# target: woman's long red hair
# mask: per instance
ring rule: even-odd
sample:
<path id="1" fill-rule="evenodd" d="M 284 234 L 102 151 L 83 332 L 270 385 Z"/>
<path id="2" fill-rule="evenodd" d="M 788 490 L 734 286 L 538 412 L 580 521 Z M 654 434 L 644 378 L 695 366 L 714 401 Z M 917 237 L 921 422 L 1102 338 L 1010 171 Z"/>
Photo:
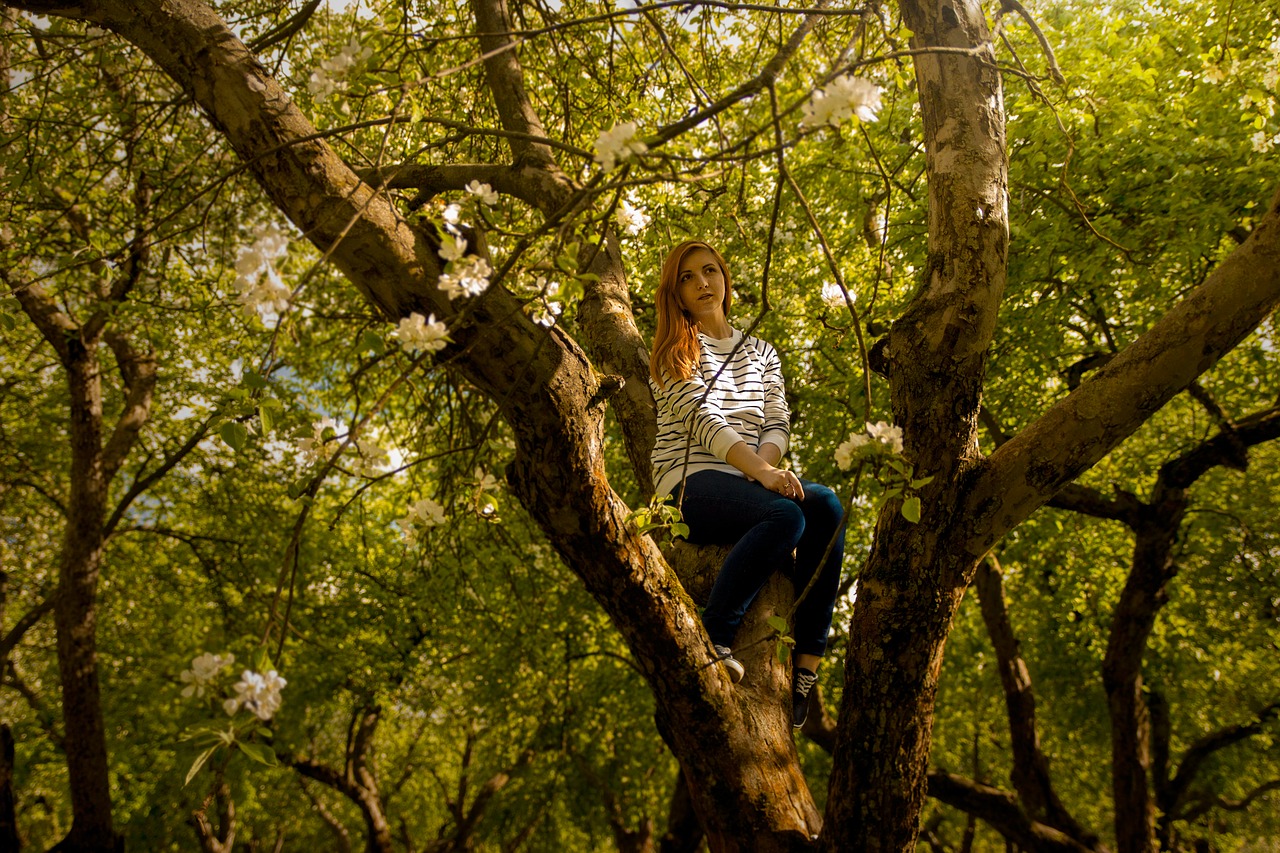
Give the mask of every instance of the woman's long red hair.
<path id="1" fill-rule="evenodd" d="M 688 313 L 680 306 L 678 290 L 678 276 L 685 257 L 694 249 L 703 248 L 712 254 L 719 266 L 725 282 L 723 313 L 728 317 L 732 300 L 732 283 L 730 273 L 722 256 L 715 248 L 704 242 L 691 240 L 683 242 L 670 251 L 663 264 L 656 296 L 657 325 L 650 365 L 651 377 L 660 389 L 670 380 L 683 380 L 691 377 L 700 357 L 700 348 L 696 326 Z"/>

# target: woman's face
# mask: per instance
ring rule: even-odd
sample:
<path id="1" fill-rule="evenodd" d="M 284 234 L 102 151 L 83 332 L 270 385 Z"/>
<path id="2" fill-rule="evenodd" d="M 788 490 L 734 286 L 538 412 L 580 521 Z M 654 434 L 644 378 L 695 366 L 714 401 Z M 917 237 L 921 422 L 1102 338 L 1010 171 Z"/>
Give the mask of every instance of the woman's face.
<path id="1" fill-rule="evenodd" d="M 697 321 L 703 318 L 723 317 L 723 306 L 726 286 L 723 272 L 711 251 L 703 247 L 697 247 L 687 253 L 681 261 L 676 281 L 676 294 L 681 308 L 686 311 Z"/>

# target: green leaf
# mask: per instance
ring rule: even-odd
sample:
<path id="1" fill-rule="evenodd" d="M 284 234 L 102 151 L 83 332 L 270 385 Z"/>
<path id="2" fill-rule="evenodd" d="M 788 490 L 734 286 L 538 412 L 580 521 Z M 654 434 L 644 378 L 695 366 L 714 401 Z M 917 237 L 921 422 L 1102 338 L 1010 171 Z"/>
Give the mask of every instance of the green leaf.
<path id="1" fill-rule="evenodd" d="M 16 326 L 16 319 L 8 313 L 0 312 L 0 326 L 6 331 L 12 331 Z"/>
<path id="2" fill-rule="evenodd" d="M 780 664 L 786 665 L 790 652 L 790 647 L 784 643 L 779 643 L 777 647 L 777 658 Z"/>
<path id="3" fill-rule="evenodd" d="M 673 536 L 687 539 L 690 531 L 688 525 L 684 523 L 677 523 L 672 525 L 671 529 Z"/>
<path id="4" fill-rule="evenodd" d="M 233 449 L 237 453 L 241 452 L 246 442 L 248 435 L 248 431 L 246 427 L 240 423 L 235 421 L 227 421 L 219 428 L 219 433 L 224 442 Z"/>
<path id="5" fill-rule="evenodd" d="M 283 410 L 283 404 L 276 398 L 266 398 L 259 403 L 258 412 L 264 436 L 270 434 L 274 429 L 279 420 L 279 416 Z"/>
<path id="6" fill-rule="evenodd" d="M 926 485 L 934 480 L 935 476 L 930 476 L 922 478 L 913 479 L 910 484 L 911 489 L 918 489 Z"/>
<path id="7" fill-rule="evenodd" d="M 386 348 L 386 343 L 383 337 L 373 330 L 366 330 L 362 333 L 360 346 L 363 351 L 370 351 L 377 354 L 382 354 Z"/>
<path id="8" fill-rule="evenodd" d="M 921 516 L 921 502 L 919 496 L 913 496 L 905 500 L 901 509 L 901 513 L 905 519 L 913 523 L 919 523 Z"/>
<path id="9" fill-rule="evenodd" d="M 261 744 L 247 743 L 239 740 L 236 744 L 240 751 L 254 761 L 267 766 L 278 766 L 278 761 L 276 755 L 269 747 Z"/>
<path id="10" fill-rule="evenodd" d="M 255 371 L 251 370 L 245 370 L 242 380 L 243 384 L 254 390 L 259 390 L 267 387 L 269 383 L 267 379 Z"/>
<path id="11" fill-rule="evenodd" d="M 767 618 L 766 622 L 778 632 L 781 634 L 785 634 L 788 629 L 788 624 L 786 619 L 776 614 Z"/>
<path id="12" fill-rule="evenodd" d="M 219 747 L 220 743 L 213 746 L 209 747 L 198 756 L 187 773 L 184 782 L 184 788 L 191 780 Z"/>

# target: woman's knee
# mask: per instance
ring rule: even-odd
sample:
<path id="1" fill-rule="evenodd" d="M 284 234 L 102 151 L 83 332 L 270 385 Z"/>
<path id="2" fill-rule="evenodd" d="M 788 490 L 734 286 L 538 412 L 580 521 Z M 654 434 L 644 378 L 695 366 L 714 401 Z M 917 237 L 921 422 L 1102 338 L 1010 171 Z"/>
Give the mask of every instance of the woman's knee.
<path id="1" fill-rule="evenodd" d="M 831 530 L 839 524 L 844 514 L 844 508 L 841 500 L 837 494 L 830 488 L 821 484 L 813 483 L 805 483 L 805 500 L 810 518 L 816 523 L 820 521 Z"/>
<path id="2" fill-rule="evenodd" d="M 780 499 L 772 503 L 767 514 L 766 520 L 769 525 L 777 530 L 780 536 L 788 536 L 793 537 L 793 541 L 798 541 L 806 526 L 806 514 L 803 508 L 793 500 L 787 499 Z"/>

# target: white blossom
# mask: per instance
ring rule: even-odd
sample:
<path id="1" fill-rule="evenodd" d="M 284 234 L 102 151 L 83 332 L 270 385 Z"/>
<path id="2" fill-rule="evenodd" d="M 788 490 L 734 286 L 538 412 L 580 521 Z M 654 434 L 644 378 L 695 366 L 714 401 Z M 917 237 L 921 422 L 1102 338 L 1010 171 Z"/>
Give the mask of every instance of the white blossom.
<path id="1" fill-rule="evenodd" d="M 634 205 L 626 199 L 621 199 L 616 214 L 616 220 L 619 227 L 628 235 L 635 236 L 639 234 L 648 226 L 650 219 L 643 209 Z"/>
<path id="2" fill-rule="evenodd" d="M 563 307 L 561 303 L 552 301 L 538 300 L 531 304 L 530 318 L 539 325 L 548 328 L 554 325 L 558 316 L 562 313 Z"/>
<path id="3" fill-rule="evenodd" d="M 600 133 L 595 144 L 595 161 L 599 163 L 606 172 L 636 155 L 645 153 L 648 149 L 646 144 L 637 138 L 637 126 L 635 122 L 624 122 Z"/>
<path id="4" fill-rule="evenodd" d="M 327 458 L 324 433 L 328 430 L 337 431 L 337 424 L 333 419 L 326 417 L 321 420 L 313 423 L 313 435 L 299 439 L 295 445 L 307 464 L 323 461 Z"/>
<path id="5" fill-rule="evenodd" d="M 882 421 L 865 424 L 863 431 L 852 433 L 849 438 L 838 446 L 834 454 L 838 467 L 845 471 L 849 470 L 856 458 L 865 447 L 870 451 L 877 450 L 900 455 L 903 449 L 903 437 L 901 428 Z M 880 444 L 884 448 L 876 448 Z"/>
<path id="6" fill-rule="evenodd" d="M 901 453 L 903 449 L 903 434 L 900 427 L 881 421 L 866 425 L 866 431 L 870 438 L 888 446 L 893 453 Z"/>
<path id="7" fill-rule="evenodd" d="M 499 196 L 488 183 L 472 180 L 465 188 L 467 192 L 477 197 L 480 202 L 488 206 L 492 206 L 498 202 Z"/>
<path id="8" fill-rule="evenodd" d="M 845 306 L 845 292 L 837 283 L 827 283 L 822 286 L 821 297 L 823 302 L 832 307 L 837 308 L 841 308 Z M 851 290 L 848 296 L 852 302 L 855 297 Z"/>
<path id="9" fill-rule="evenodd" d="M 185 698 L 204 696 L 211 684 L 221 673 L 224 668 L 234 663 L 235 658 L 234 654 L 218 655 L 205 653 L 193 659 L 189 670 L 184 670 L 180 675 L 180 680 L 186 684 L 180 694 Z"/>
<path id="10" fill-rule="evenodd" d="M 290 290 L 284 283 L 275 267 L 275 262 L 287 255 L 289 243 L 287 235 L 277 225 L 271 224 L 261 229 L 251 245 L 240 250 L 235 265 L 237 275 L 234 284 L 247 315 L 255 317 L 265 313 L 278 313 L 287 309 L 292 295 Z"/>
<path id="11" fill-rule="evenodd" d="M 269 720 L 279 708 L 282 702 L 280 693 L 287 683 L 274 669 L 262 674 L 249 670 L 243 670 L 240 681 L 234 687 L 236 695 L 222 703 L 227 715 L 232 715 L 242 708 L 249 710 L 261 720 Z"/>
<path id="12" fill-rule="evenodd" d="M 424 318 L 420 313 L 414 312 L 409 317 L 401 319 L 397 330 L 391 335 L 399 340 L 402 349 L 411 354 L 416 354 L 423 351 L 434 352 L 444 348 L 449 341 L 446 323 L 436 321 L 433 313 Z"/>
<path id="13" fill-rule="evenodd" d="M 410 505 L 404 518 L 395 520 L 405 542 L 410 545 L 416 542 L 417 535 L 419 528 L 427 528 L 441 525 L 445 523 L 445 513 L 442 505 L 428 498 L 424 498 Z"/>
<path id="14" fill-rule="evenodd" d="M 438 253 L 442 259 L 450 262 L 459 260 L 465 256 L 468 241 L 459 235 L 453 234 L 446 234 L 441 241 L 441 246 Z"/>
<path id="15" fill-rule="evenodd" d="M 364 441 L 357 439 L 353 442 L 357 450 L 359 458 L 355 467 L 355 473 L 360 476 L 371 478 L 379 476 L 385 468 L 390 465 L 390 455 L 386 449 L 370 441 Z"/>
<path id="16" fill-rule="evenodd" d="M 856 450 L 871 441 L 865 433 L 856 433 L 836 448 L 834 456 L 839 469 L 845 472 L 852 467 L 853 457 Z"/>
<path id="17" fill-rule="evenodd" d="M 877 120 L 877 113 L 881 107 L 881 88 L 865 78 L 843 75 L 822 89 L 815 91 L 805 107 L 801 127 L 837 126 L 854 115 L 861 121 L 869 122 Z"/>
<path id="18" fill-rule="evenodd" d="M 451 203 L 445 207 L 442 213 L 442 217 L 446 225 L 447 229 L 456 233 L 456 226 L 459 224 L 461 216 L 461 207 L 456 203 Z"/>
<path id="19" fill-rule="evenodd" d="M 329 97 L 343 87 L 345 78 L 352 68 L 368 59 L 372 54 L 372 49 L 361 46 L 357 38 L 353 36 L 346 46 L 333 58 L 320 61 L 319 67 L 311 73 L 308 84 L 309 90 L 314 97 L 321 98 Z"/>
<path id="20" fill-rule="evenodd" d="M 439 278 L 439 286 L 451 300 L 463 296 L 478 296 L 490 286 L 488 276 L 492 273 L 492 269 L 484 259 L 474 256 L 467 256 L 449 264 L 446 273 Z"/>

